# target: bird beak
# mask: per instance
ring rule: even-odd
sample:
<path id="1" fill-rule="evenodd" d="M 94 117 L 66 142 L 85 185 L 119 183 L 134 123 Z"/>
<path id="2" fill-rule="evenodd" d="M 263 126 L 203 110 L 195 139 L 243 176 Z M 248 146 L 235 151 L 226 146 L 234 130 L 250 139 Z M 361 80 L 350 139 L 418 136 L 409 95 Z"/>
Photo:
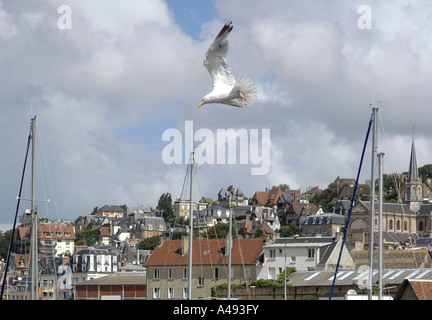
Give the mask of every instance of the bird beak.
<path id="1" fill-rule="evenodd" d="M 200 103 L 197 108 L 200 108 L 203 104 L 204 103 Z"/>

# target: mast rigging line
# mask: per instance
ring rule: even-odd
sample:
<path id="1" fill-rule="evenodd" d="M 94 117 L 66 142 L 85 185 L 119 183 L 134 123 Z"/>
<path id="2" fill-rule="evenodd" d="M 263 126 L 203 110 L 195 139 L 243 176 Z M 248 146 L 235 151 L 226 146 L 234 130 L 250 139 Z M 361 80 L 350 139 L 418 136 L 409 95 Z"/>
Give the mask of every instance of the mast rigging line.
<path id="1" fill-rule="evenodd" d="M 22 173 L 20 185 L 19 192 L 17 199 L 16 211 L 15 214 L 13 226 L 7 256 L 6 262 L 1 289 L 0 300 L 2 299 L 4 291 L 4 287 L 7 276 L 8 269 L 10 258 L 11 251 L 16 227 L 16 222 L 19 210 L 20 201 L 22 192 L 25 174 L 25 169 L 27 165 L 28 155 L 29 153 L 30 143 L 33 137 L 32 136 L 32 128 L 30 128 L 30 131 L 28 137 L 27 143 L 25 160 L 24 161 Z M 33 123 L 33 118 L 32 120 L 32 125 Z M 36 118 L 35 116 L 34 119 Z"/>
<path id="2" fill-rule="evenodd" d="M 359 179 L 362 166 L 365 152 L 370 132 L 371 127 L 373 120 L 373 116 L 372 116 L 369 122 L 366 136 L 364 144 L 361 158 L 359 167 L 353 195 L 351 200 L 350 209 L 344 232 L 344 235 L 342 241 L 341 248 L 339 254 L 335 272 L 332 284 L 331 292 L 329 298 L 330 301 L 332 298 L 333 293 L 337 275 L 341 258 L 346 239 L 349 224 L 354 203 Z"/>

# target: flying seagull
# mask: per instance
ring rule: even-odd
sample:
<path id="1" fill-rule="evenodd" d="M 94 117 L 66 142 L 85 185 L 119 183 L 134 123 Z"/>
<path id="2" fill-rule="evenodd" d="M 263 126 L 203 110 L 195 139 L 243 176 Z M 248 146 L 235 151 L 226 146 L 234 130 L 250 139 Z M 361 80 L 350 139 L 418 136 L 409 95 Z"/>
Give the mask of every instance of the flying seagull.
<path id="1" fill-rule="evenodd" d="M 227 38 L 233 28 L 231 20 L 223 26 L 206 53 L 203 63 L 213 79 L 213 90 L 208 94 L 203 97 L 201 102 L 198 106 L 199 109 L 203 104 L 216 103 L 225 104 L 237 107 L 246 107 L 250 105 L 255 101 L 257 94 L 256 88 L 251 80 L 244 77 L 239 77 L 235 78 L 231 71 L 226 59 L 226 55 L 228 51 L 229 44 Z"/>

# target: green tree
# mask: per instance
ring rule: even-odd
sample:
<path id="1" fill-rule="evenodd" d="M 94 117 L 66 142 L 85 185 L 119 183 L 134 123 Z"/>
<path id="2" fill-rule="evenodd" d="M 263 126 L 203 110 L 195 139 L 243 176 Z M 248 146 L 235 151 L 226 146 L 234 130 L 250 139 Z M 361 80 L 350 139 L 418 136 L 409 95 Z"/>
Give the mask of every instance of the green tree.
<path id="1" fill-rule="evenodd" d="M 291 223 L 287 225 L 282 225 L 280 229 L 280 235 L 283 237 L 290 237 L 296 234 L 296 231 L 297 227 L 295 224 Z"/>
<path id="2" fill-rule="evenodd" d="M 154 236 L 152 237 L 146 238 L 141 241 L 140 242 L 138 245 L 138 249 L 143 250 L 153 250 L 159 245 L 161 236 Z"/>
<path id="3" fill-rule="evenodd" d="M 287 184 L 279 184 L 278 186 L 274 186 L 271 188 L 275 188 L 279 187 L 282 191 L 289 190 L 290 188 L 291 187 Z"/>
<path id="4" fill-rule="evenodd" d="M 432 178 L 432 164 L 428 164 L 421 167 L 418 170 L 423 182 L 424 183 L 428 178 Z"/>
<path id="5" fill-rule="evenodd" d="M 174 218 L 173 204 L 171 194 L 169 193 L 165 193 L 160 196 L 159 202 L 158 200 L 157 210 L 162 211 L 163 213 L 163 217 L 166 222 L 172 222 Z"/>
<path id="6" fill-rule="evenodd" d="M 80 245 L 89 246 L 95 243 L 99 240 L 99 234 L 98 230 L 88 229 L 90 230 L 84 230 L 76 233 L 76 239 L 77 237 L 76 244 L 76 245 Z"/>
<path id="7" fill-rule="evenodd" d="M 214 205 L 218 203 L 217 201 L 213 200 L 210 198 L 202 197 L 199 202 L 202 203 L 206 203 L 210 205 Z"/>
<path id="8" fill-rule="evenodd" d="M 222 239 L 226 238 L 229 232 L 229 224 L 227 223 L 218 223 L 212 227 L 207 228 L 207 237 L 210 239 Z M 234 227 L 232 229 L 232 238 L 236 238 Z"/>
<path id="9" fill-rule="evenodd" d="M 277 279 L 276 280 L 277 283 L 282 283 L 282 285 L 285 281 L 285 273 L 287 279 L 290 275 L 292 273 L 296 272 L 296 269 L 293 267 L 287 267 L 284 271 L 279 274 Z"/>
<path id="10" fill-rule="evenodd" d="M 11 236 L 12 236 L 12 230 L 11 230 L 4 232 L 0 232 L 0 258 L 4 258 L 6 259 L 9 248 Z M 17 228 L 16 231 L 14 235 L 14 240 L 12 244 L 12 249 L 16 247 L 15 246 L 17 235 L 17 230 L 18 232 Z"/>

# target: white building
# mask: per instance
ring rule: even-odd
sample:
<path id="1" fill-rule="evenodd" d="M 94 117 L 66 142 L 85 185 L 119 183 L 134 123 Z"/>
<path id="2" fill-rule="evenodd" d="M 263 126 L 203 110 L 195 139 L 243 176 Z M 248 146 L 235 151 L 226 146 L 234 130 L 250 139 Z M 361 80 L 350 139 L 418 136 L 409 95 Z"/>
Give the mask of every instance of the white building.
<path id="1" fill-rule="evenodd" d="M 83 249 L 74 254 L 71 259 L 72 270 L 73 274 L 72 279 L 73 283 L 79 282 L 101 277 L 109 274 L 117 272 L 119 264 L 117 255 L 113 253 L 106 249 L 100 249 L 90 248 L 88 249 Z"/>
<path id="2" fill-rule="evenodd" d="M 276 280 L 279 274 L 289 267 L 294 268 L 298 271 L 329 270 L 334 270 L 339 256 L 341 241 L 331 237 L 298 237 L 294 238 L 277 238 L 273 243 L 263 246 L 264 257 L 264 261 L 258 275 L 258 279 Z M 354 268 L 355 264 L 348 250 L 344 247 L 339 269 Z"/>

